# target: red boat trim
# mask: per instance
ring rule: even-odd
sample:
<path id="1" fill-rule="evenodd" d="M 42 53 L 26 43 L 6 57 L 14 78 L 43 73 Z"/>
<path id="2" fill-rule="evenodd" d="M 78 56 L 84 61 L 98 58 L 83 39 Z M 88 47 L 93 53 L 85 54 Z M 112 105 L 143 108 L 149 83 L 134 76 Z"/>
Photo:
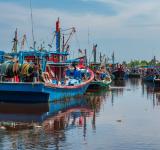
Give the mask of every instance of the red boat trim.
<path id="1" fill-rule="evenodd" d="M 74 89 L 83 87 L 85 85 L 90 83 L 94 78 L 94 74 L 92 70 L 88 69 L 90 74 L 91 74 L 91 75 L 90 79 L 84 82 L 79 85 L 69 86 L 56 85 L 49 83 L 45 83 L 46 88 L 47 87 L 58 88 L 65 89 L 63 88 L 70 89 Z"/>

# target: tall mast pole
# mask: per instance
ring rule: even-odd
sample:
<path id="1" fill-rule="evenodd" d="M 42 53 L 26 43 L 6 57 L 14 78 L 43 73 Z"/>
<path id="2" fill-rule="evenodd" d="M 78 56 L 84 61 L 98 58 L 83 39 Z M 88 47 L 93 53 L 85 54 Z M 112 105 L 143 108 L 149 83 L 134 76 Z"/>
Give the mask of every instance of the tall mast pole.
<path id="1" fill-rule="evenodd" d="M 95 45 L 93 45 L 93 51 L 94 59 L 94 63 L 96 63 L 96 59 L 97 49 L 97 44 Z"/>
<path id="2" fill-rule="evenodd" d="M 112 59 L 112 63 L 114 69 L 115 61 L 115 57 L 114 52 L 113 50 Z"/>
<path id="3" fill-rule="evenodd" d="M 102 60 L 102 55 L 100 51 L 100 58 L 99 59 L 101 64 Z"/>
<path id="4" fill-rule="evenodd" d="M 31 16 L 31 20 L 32 32 L 32 36 L 33 48 L 35 51 L 36 41 L 35 43 L 34 31 L 33 22 L 33 18 L 32 5 L 32 0 L 30 0 L 30 4 Z"/>
<path id="5" fill-rule="evenodd" d="M 59 17 L 56 23 L 56 51 L 59 52 L 60 52 L 60 24 Z"/>
<path id="6" fill-rule="evenodd" d="M 84 50 L 85 54 L 85 65 L 86 67 L 88 62 L 87 59 L 87 50 L 86 49 Z"/>
<path id="7" fill-rule="evenodd" d="M 59 17 L 56 23 L 56 49 L 57 53 L 60 53 L 60 24 Z M 58 56 L 58 61 L 60 61 L 60 56 Z"/>

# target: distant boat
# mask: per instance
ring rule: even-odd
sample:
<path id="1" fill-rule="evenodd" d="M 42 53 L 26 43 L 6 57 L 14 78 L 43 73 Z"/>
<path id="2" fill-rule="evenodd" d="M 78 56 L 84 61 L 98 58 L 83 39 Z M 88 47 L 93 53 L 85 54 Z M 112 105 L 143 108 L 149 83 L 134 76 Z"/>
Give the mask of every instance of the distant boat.
<path id="1" fill-rule="evenodd" d="M 116 80 L 124 80 L 125 78 L 126 73 L 125 69 L 121 66 L 120 67 L 114 68 L 112 71 L 113 79 Z"/>
<path id="2" fill-rule="evenodd" d="M 154 81 L 156 77 L 159 73 L 158 72 L 157 67 L 151 66 L 152 67 L 148 66 L 147 68 L 144 68 L 142 79 L 144 81 L 150 82 L 154 82 Z"/>
<path id="3" fill-rule="evenodd" d="M 106 68 L 106 60 L 104 59 L 105 57 L 104 58 L 105 54 L 102 58 L 102 56 L 100 52 L 100 57 L 99 61 L 100 61 L 98 64 L 97 59 L 97 44 L 93 45 L 93 52 L 94 60 L 93 62 L 89 64 L 90 69 L 94 72 L 94 77 L 95 75 L 94 79 L 90 84 L 88 88 L 88 90 L 90 90 L 100 88 L 109 87 L 110 83 L 111 85 L 112 80 L 109 73 Z"/>
<path id="4" fill-rule="evenodd" d="M 142 77 L 143 82 L 144 81 L 153 82 L 155 78 L 155 76 L 153 75 L 146 75 Z"/>
<path id="5" fill-rule="evenodd" d="M 129 70 L 128 77 L 131 78 L 140 78 L 141 75 L 138 68 L 132 68 Z"/>
<path id="6" fill-rule="evenodd" d="M 160 86 L 160 78 L 154 78 L 154 80 L 153 81 L 156 86 Z"/>

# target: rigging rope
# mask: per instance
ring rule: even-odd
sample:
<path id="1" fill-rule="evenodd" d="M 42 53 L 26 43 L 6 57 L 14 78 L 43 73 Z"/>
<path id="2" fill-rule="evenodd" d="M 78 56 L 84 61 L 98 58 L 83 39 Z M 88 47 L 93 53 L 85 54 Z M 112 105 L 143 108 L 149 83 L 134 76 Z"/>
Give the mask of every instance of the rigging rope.
<path id="1" fill-rule="evenodd" d="M 80 45 L 77 34 L 75 32 L 75 38 L 79 49 L 80 49 Z"/>
<path id="2" fill-rule="evenodd" d="M 56 32 L 54 30 L 53 35 L 53 37 L 51 41 L 51 44 L 47 45 L 49 46 L 49 51 L 50 51 L 54 42 L 56 36 Z"/>

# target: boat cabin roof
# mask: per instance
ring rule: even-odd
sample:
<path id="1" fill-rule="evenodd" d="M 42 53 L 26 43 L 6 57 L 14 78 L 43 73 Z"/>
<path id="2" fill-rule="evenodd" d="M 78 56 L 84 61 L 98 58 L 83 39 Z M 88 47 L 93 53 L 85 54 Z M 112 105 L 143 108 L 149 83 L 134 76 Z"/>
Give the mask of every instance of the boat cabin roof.
<path id="1" fill-rule="evenodd" d="M 64 55 L 65 56 L 69 55 L 69 53 L 65 51 L 65 52 L 52 51 L 49 51 L 49 54 L 60 55 Z"/>
<path id="2" fill-rule="evenodd" d="M 18 55 L 25 56 L 37 56 L 38 57 L 47 56 L 50 54 L 46 51 L 42 51 L 34 50 L 23 50 L 25 51 L 20 51 L 17 53 L 11 53 L 11 56 L 20 56 Z"/>
<path id="3" fill-rule="evenodd" d="M 48 61 L 47 64 L 48 65 L 54 66 L 61 67 L 69 66 L 70 64 L 71 63 L 60 62 L 56 62 Z"/>

